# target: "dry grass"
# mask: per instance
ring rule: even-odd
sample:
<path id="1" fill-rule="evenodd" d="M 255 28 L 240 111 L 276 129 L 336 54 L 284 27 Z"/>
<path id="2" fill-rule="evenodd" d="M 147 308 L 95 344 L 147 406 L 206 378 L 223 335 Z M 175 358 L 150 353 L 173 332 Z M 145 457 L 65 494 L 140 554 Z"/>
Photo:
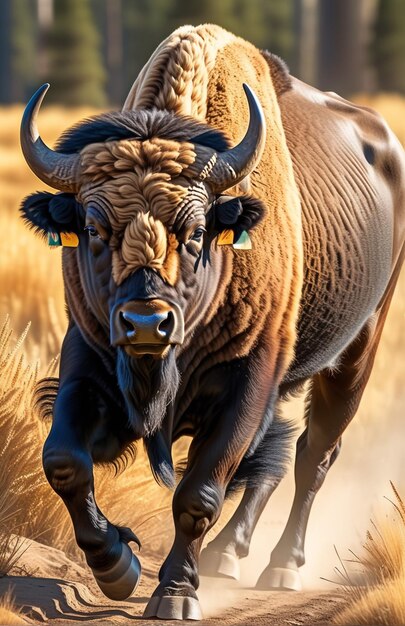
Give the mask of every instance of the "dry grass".
<path id="1" fill-rule="evenodd" d="M 368 582 L 372 584 L 384 583 L 386 580 L 391 579 L 403 578 L 405 575 L 405 505 L 393 484 L 392 487 L 395 499 L 392 503 L 395 508 L 396 514 L 394 519 L 386 519 L 377 525 L 373 523 L 373 529 L 368 531 L 367 535 L 367 539 L 364 545 L 364 553 L 359 561 L 364 568 L 367 575 Z"/>
<path id="2" fill-rule="evenodd" d="M 337 570 L 341 576 L 353 601 L 346 610 L 336 618 L 335 623 L 344 626 L 350 626 L 377 624 L 384 626 L 399 625 L 405 624 L 405 504 L 396 489 L 392 484 L 394 499 L 391 503 L 394 508 L 394 514 L 376 523 L 372 521 L 372 529 L 368 531 L 362 554 L 350 562 L 361 568 L 361 585 L 354 585 L 350 575 L 342 562 L 342 570 Z M 355 582 L 360 582 L 358 573 Z"/>
<path id="3" fill-rule="evenodd" d="M 12 592 L 13 591 L 9 590 L 0 599 L 0 624 L 3 626 L 10 626 L 22 624 L 28 623 L 23 619 L 18 610 L 14 604 Z"/>
<path id="4" fill-rule="evenodd" d="M 10 569 L 10 558 L 13 562 L 21 547 L 14 537 L 15 533 L 27 537 L 35 538 L 42 537 L 44 541 L 54 542 L 62 539 L 66 533 L 65 511 L 56 498 L 53 508 L 52 529 L 42 519 L 52 499 L 52 495 L 46 482 L 41 467 L 41 447 L 45 432 L 43 425 L 37 420 L 31 406 L 32 393 L 38 374 L 37 367 L 28 364 L 22 350 L 27 333 L 23 334 L 12 349 L 12 331 L 7 317 L 0 328 L 0 431 L 2 444 L 0 454 L 0 530 L 2 532 L 0 569 L 3 573 Z M 52 362 L 48 373 L 52 374 L 53 366 Z"/>
<path id="5" fill-rule="evenodd" d="M 390 580 L 383 585 L 368 590 L 348 609 L 334 622 L 343 626 L 354 626 L 361 625 L 368 626 L 372 625 L 385 626 L 403 626 L 405 623 L 405 584 L 403 580 Z"/>
<path id="6" fill-rule="evenodd" d="M 25 346 L 27 356 L 33 361 L 40 357 L 42 364 L 58 353 L 66 326 L 66 321 L 61 274 L 61 256 L 59 250 L 48 250 L 45 243 L 12 215 L 0 214 L 0 233 L 7 234 L 7 238 L 3 243 L 0 254 L 0 315 L 10 314 L 16 334 L 21 333 L 28 323 L 32 321 L 32 327 Z"/>

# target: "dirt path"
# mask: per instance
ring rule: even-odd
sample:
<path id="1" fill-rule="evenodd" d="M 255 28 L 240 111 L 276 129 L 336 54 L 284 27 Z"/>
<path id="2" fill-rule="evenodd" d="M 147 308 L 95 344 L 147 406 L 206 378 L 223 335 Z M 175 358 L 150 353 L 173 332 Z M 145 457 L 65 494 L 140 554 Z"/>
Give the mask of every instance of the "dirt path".
<path id="1" fill-rule="evenodd" d="M 156 577 L 160 561 L 151 555 L 142 554 L 143 574 L 135 597 L 123 602 L 111 602 L 99 591 L 90 573 L 85 569 L 73 563 L 61 552 L 33 542 L 23 558 L 24 569 L 34 574 L 30 576 L 10 576 L 0 580 L 0 597 L 11 587 L 15 604 L 26 618 L 28 623 L 49 623 L 61 626 L 84 622 L 96 625 L 118 626 L 141 618 L 145 606 L 156 584 Z M 235 582 L 203 578 L 199 594 L 205 618 L 201 623 L 216 626 L 283 626 L 308 625 L 315 626 L 330 624 L 332 616 L 345 605 L 346 600 L 340 591 L 315 591 L 299 593 L 273 592 L 264 592 L 242 587 Z M 161 620 L 147 620 L 147 624 L 162 624 Z M 164 622 L 178 626 L 179 622 Z"/>

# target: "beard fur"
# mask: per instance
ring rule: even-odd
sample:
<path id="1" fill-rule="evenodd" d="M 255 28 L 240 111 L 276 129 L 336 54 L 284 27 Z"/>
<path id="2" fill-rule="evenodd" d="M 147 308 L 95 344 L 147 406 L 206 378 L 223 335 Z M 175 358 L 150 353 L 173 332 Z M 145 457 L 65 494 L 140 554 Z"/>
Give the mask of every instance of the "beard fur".
<path id="1" fill-rule="evenodd" d="M 172 348 L 165 359 L 155 359 L 149 356 L 138 358 L 131 358 L 120 348 L 117 357 L 117 370 L 118 384 L 124 397 L 128 413 L 129 424 L 140 437 L 150 436 L 160 427 L 165 416 L 169 405 L 174 402 L 180 382 L 180 375 L 176 363 L 175 352 Z"/>

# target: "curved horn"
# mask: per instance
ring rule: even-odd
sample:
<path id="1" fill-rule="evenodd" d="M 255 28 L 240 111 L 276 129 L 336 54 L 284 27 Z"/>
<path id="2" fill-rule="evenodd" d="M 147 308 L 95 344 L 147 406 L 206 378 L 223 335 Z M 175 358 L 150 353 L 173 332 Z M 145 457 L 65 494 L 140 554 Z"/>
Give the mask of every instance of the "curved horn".
<path id="1" fill-rule="evenodd" d="M 39 135 L 37 127 L 37 116 L 44 97 L 49 87 L 48 82 L 39 88 L 31 98 L 25 109 L 21 123 L 20 136 L 21 147 L 25 158 L 30 168 L 43 182 L 56 189 L 65 192 L 74 193 L 78 189 L 77 178 L 77 172 L 79 164 L 79 155 L 75 154 L 65 154 L 59 153 L 48 148 Z"/>
<path id="2" fill-rule="evenodd" d="M 242 141 L 236 146 L 224 152 L 218 153 L 218 159 L 206 179 L 210 184 L 214 192 L 220 193 L 242 181 L 255 167 L 260 159 L 263 151 L 266 138 L 266 124 L 264 114 L 260 103 L 253 90 L 244 82 L 243 87 L 248 103 L 250 116 L 248 129 Z"/>

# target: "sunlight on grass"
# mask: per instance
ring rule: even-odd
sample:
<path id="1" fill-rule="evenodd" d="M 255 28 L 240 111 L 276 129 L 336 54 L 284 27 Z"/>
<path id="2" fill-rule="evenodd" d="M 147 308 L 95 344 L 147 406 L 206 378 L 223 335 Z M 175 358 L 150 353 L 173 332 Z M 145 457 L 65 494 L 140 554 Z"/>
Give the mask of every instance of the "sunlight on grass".
<path id="1" fill-rule="evenodd" d="M 377 522 L 371 522 L 371 528 L 368 532 L 361 554 L 349 562 L 361 570 L 356 574 L 355 585 L 350 573 L 343 562 L 337 570 L 352 601 L 348 608 L 336 618 L 335 623 L 342 626 L 378 624 L 383 626 L 400 625 L 405 624 L 405 503 L 393 484 L 393 500 L 391 504 L 394 509 L 394 514 Z"/>

